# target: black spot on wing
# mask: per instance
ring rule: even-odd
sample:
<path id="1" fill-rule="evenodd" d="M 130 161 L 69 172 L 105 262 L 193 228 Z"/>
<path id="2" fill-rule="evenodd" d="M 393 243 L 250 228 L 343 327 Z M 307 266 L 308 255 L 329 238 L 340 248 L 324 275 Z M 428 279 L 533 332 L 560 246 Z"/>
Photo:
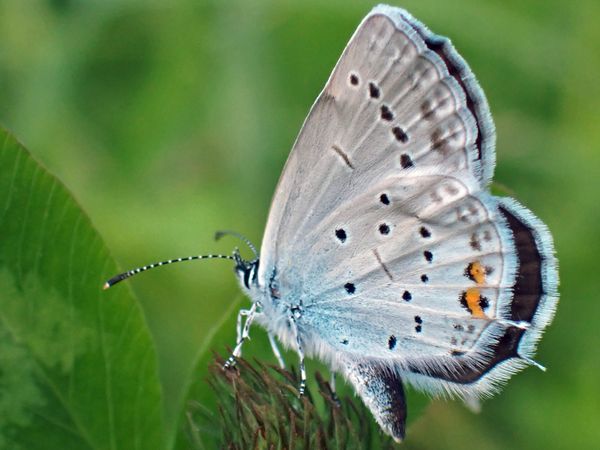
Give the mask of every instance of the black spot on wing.
<path id="1" fill-rule="evenodd" d="M 470 247 L 475 251 L 481 251 L 482 247 L 481 248 L 481 243 L 476 233 L 473 233 L 471 236 L 469 243 Z"/>
<path id="2" fill-rule="evenodd" d="M 393 335 L 390 335 L 388 341 L 388 346 L 389 350 L 393 350 L 395 347 L 397 342 L 397 338 Z"/>
<path id="3" fill-rule="evenodd" d="M 347 237 L 347 235 L 344 229 L 336 229 L 335 232 L 335 234 L 338 239 L 341 243 L 344 243 L 346 241 Z"/>
<path id="4" fill-rule="evenodd" d="M 397 140 L 402 143 L 407 143 L 409 139 L 408 135 L 406 133 L 401 127 L 397 126 L 392 128 L 392 133 L 396 139 Z"/>
<path id="5" fill-rule="evenodd" d="M 479 304 L 480 308 L 484 311 L 488 308 L 489 308 L 489 301 L 487 297 L 481 296 L 480 296 L 479 300 Z"/>
<path id="6" fill-rule="evenodd" d="M 380 116 L 383 120 L 387 121 L 391 121 L 394 119 L 394 115 L 390 109 L 387 105 L 382 105 L 380 109 Z"/>
<path id="7" fill-rule="evenodd" d="M 380 96 L 380 90 L 378 86 L 375 83 L 371 82 L 369 84 L 369 96 L 372 98 L 379 98 Z"/>
<path id="8" fill-rule="evenodd" d="M 418 334 L 419 333 L 422 331 L 422 326 L 423 322 L 422 318 L 418 315 L 417 314 L 414 318 L 415 323 L 418 324 L 415 326 L 415 330 Z"/>
<path id="9" fill-rule="evenodd" d="M 390 227 L 385 223 L 383 223 L 379 225 L 379 230 L 380 234 L 384 235 L 388 235 L 390 232 Z"/>
<path id="10" fill-rule="evenodd" d="M 356 290 L 356 288 L 354 284 L 352 283 L 346 283 L 344 286 L 345 289 L 348 294 L 354 294 Z"/>
<path id="11" fill-rule="evenodd" d="M 408 154 L 402 154 L 400 157 L 400 163 L 402 168 L 406 169 L 414 166 L 412 160 Z"/>

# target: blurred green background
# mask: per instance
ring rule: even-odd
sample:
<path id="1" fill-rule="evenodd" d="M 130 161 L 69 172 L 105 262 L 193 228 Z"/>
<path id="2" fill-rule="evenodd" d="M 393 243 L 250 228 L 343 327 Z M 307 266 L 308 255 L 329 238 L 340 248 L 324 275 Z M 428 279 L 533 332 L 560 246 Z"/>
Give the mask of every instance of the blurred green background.
<path id="1" fill-rule="evenodd" d="M 213 242 L 212 237 L 216 229 L 236 229 L 259 245 L 273 189 L 298 130 L 352 32 L 374 3 L 366 1 L 258 1 L 56 0 L 38 1 L 0 0 L 0 122 L 13 131 L 32 153 L 65 182 L 103 235 L 123 269 L 166 258 L 188 254 L 231 251 L 236 241 Z M 406 448 L 595 448 L 600 438 L 600 276 L 597 271 L 600 248 L 600 1 L 567 2 L 554 0 L 464 0 L 456 1 L 406 0 L 400 4 L 439 34 L 450 36 L 481 82 L 494 114 L 498 135 L 496 179 L 547 223 L 554 235 L 560 264 L 561 300 L 555 321 L 542 340 L 537 359 L 550 369 L 545 374 L 530 368 L 510 381 L 502 394 L 485 403 L 482 414 L 473 415 L 456 402 L 435 401 L 409 429 Z M 168 426 L 172 428 L 200 345 L 207 345 L 207 332 L 233 304 L 243 304 L 229 264 L 219 261 L 170 267 L 131 281 L 142 304 L 158 350 Z M 220 350 L 234 342 L 234 315 L 230 315 L 214 347 Z M 268 354 L 261 331 L 255 330 L 249 354 Z"/>

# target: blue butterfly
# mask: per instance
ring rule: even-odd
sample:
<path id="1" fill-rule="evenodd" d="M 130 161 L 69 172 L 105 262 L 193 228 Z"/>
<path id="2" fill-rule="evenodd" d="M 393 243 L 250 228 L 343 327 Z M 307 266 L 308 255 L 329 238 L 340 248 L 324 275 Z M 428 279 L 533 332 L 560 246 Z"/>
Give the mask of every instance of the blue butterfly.
<path id="1" fill-rule="evenodd" d="M 528 365 L 541 366 L 532 359 L 537 342 L 552 319 L 558 300 L 558 273 L 551 235 L 543 223 L 514 199 L 494 197 L 489 191 L 495 160 L 495 132 L 485 95 L 468 66 L 447 38 L 438 36 L 404 10 L 380 4 L 359 25 L 309 114 L 294 145 L 275 192 L 260 253 L 248 242 L 256 257 L 248 262 L 236 252 L 231 255 L 204 255 L 161 262 L 121 274 L 107 282 L 107 287 L 136 273 L 171 262 L 208 258 L 232 258 L 242 290 L 251 300 L 250 308 L 239 311 L 237 344 L 226 365 L 233 365 L 255 321 L 267 330 L 276 356 L 283 367 L 276 339 L 299 354 L 301 376 L 300 395 L 304 393 L 306 379 L 305 356 L 316 357 L 344 376 L 368 407 L 383 430 L 399 442 L 404 437 L 407 412 L 403 383 L 433 394 L 453 394 L 471 404 L 495 392 L 513 374 Z"/>

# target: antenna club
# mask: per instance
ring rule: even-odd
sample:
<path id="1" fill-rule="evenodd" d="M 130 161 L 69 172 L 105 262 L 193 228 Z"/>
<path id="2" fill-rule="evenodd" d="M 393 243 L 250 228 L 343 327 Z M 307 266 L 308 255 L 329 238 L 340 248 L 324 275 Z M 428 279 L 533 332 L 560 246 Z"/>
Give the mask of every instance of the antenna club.
<path id="1" fill-rule="evenodd" d="M 228 235 L 233 236 L 239 239 L 247 245 L 250 249 L 256 258 L 258 258 L 259 254 L 256 248 L 248 238 L 239 233 L 233 231 L 227 230 L 219 230 L 215 232 L 214 237 L 216 241 L 220 240 L 223 236 Z"/>

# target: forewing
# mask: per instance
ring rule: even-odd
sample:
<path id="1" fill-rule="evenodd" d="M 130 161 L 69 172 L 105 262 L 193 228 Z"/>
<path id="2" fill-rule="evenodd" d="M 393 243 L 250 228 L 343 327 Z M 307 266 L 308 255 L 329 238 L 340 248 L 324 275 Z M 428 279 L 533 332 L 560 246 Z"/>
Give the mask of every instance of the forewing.
<path id="1" fill-rule="evenodd" d="M 433 35 L 421 24 L 401 9 L 381 6 L 374 9 L 360 25 L 345 50 L 324 89 L 309 113 L 287 162 L 275 193 L 263 241 L 259 282 L 266 286 L 275 272 L 286 278 L 306 255 L 301 253 L 315 242 L 308 235 L 339 205 L 357 197 L 368 187 L 392 176 L 402 177 L 416 167 L 438 175 L 451 174 L 460 170 L 468 174 L 480 185 L 486 184 L 492 174 L 494 132 L 485 98 L 467 65 L 455 51 L 447 39 Z M 292 286 L 281 280 L 280 287 Z"/>

